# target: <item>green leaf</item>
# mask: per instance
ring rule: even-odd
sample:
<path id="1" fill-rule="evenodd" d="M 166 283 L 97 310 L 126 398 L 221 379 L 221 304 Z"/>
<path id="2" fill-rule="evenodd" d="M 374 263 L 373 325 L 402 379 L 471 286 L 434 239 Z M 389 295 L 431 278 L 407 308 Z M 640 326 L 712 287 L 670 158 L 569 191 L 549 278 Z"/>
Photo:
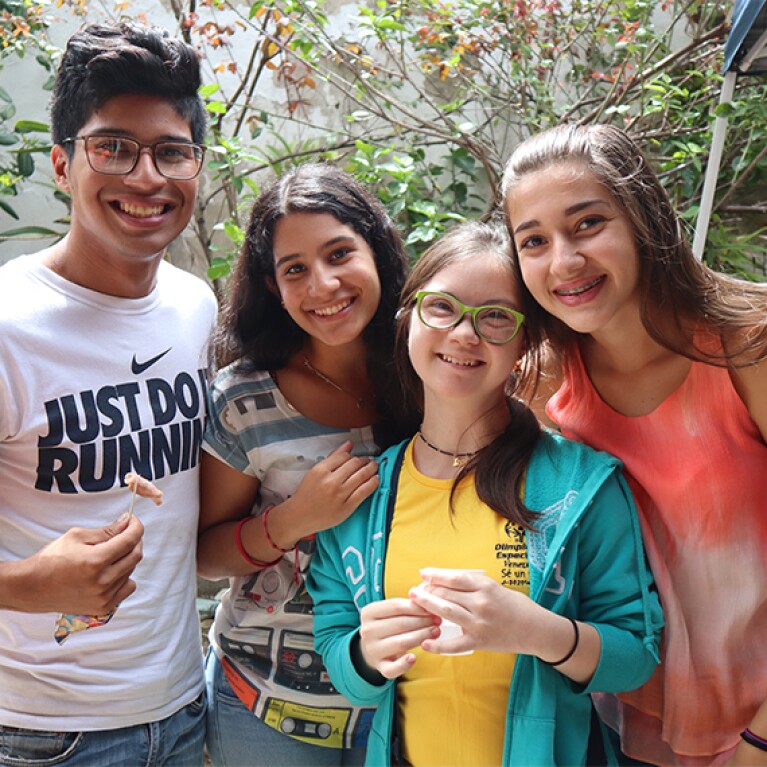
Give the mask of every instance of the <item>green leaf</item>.
<path id="1" fill-rule="evenodd" d="M 734 105 L 729 102 L 725 102 L 717 105 L 714 110 L 714 116 L 724 118 L 729 118 L 736 111 Z"/>
<path id="2" fill-rule="evenodd" d="M 471 174 L 476 168 L 476 159 L 467 153 L 460 153 L 456 152 L 453 156 L 453 161 L 458 168 L 467 174 Z"/>
<path id="3" fill-rule="evenodd" d="M 361 140 L 355 140 L 355 147 L 361 152 L 367 156 L 369 156 L 374 152 L 374 146 Z"/>
<path id="4" fill-rule="evenodd" d="M 419 226 L 414 229 L 407 238 L 405 242 L 409 245 L 419 242 L 431 242 L 437 235 L 437 230 L 431 226 Z"/>
<path id="5" fill-rule="evenodd" d="M 222 278 L 228 275 L 231 271 L 231 267 L 228 261 L 220 261 L 222 262 L 210 266 L 208 270 L 208 275 L 209 279 L 214 280 Z"/>
<path id="6" fill-rule="evenodd" d="M 378 22 L 377 26 L 381 29 L 386 30 L 402 31 L 406 31 L 406 27 L 393 19 L 388 18 L 384 18 Z"/>
<path id="7" fill-rule="evenodd" d="M 4 101 L 7 103 L 13 102 L 11 97 L 6 90 L 1 87 L 0 88 L 0 100 Z"/>
<path id="8" fill-rule="evenodd" d="M 18 120 L 14 127 L 15 132 L 20 133 L 24 133 L 41 132 L 48 133 L 50 129 L 49 125 L 45 123 L 31 120 Z"/>
<path id="9" fill-rule="evenodd" d="M 34 160 L 30 152 L 19 152 L 18 157 L 18 167 L 20 175 L 27 178 L 33 175 L 35 168 Z"/>
<path id="10" fill-rule="evenodd" d="M 224 225 L 224 231 L 226 234 L 233 242 L 238 243 L 244 239 L 244 233 L 242 229 L 232 221 L 227 221 Z"/>
<path id="11" fill-rule="evenodd" d="M 19 217 L 13 208 L 0 198 L 0 208 L 7 214 L 18 221 Z"/>
<path id="12" fill-rule="evenodd" d="M 437 215 L 437 207 L 435 203 L 423 200 L 410 205 L 408 209 L 431 217 Z"/>
<path id="13" fill-rule="evenodd" d="M 47 237 L 52 236 L 59 236 L 60 233 L 44 227 L 34 226 L 27 226 L 0 232 L 0 239 L 5 239 L 24 238 L 31 235 Z"/>
<path id="14" fill-rule="evenodd" d="M 19 136 L 13 133 L 5 131 L 0 131 L 0 145 L 10 146 L 19 142 Z"/>

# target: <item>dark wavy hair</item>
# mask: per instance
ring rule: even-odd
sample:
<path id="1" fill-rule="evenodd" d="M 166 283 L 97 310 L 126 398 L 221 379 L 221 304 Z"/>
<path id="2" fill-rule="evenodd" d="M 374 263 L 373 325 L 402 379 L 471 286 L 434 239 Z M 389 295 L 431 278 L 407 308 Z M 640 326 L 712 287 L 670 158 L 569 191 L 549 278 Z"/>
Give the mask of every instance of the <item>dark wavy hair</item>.
<path id="1" fill-rule="evenodd" d="M 50 107 L 52 140 L 59 145 L 67 138 L 76 136 L 87 120 L 113 97 L 129 94 L 159 96 L 170 102 L 177 113 L 189 122 L 193 142 L 202 143 L 206 127 L 206 113 L 198 90 L 201 84 L 198 54 L 189 44 L 169 37 L 167 30 L 123 23 L 119 24 L 92 24 L 71 36 L 59 66 Z M 71 157 L 75 144 L 65 146 Z"/>
<path id="2" fill-rule="evenodd" d="M 402 420 L 401 396 L 393 365 L 394 320 L 398 299 L 409 268 L 400 233 L 381 203 L 349 174 L 329 164 L 309 163 L 288 172 L 263 191 L 254 204 L 248 224 L 246 238 L 230 278 L 228 299 L 223 307 L 215 345 L 216 366 L 222 367 L 238 360 L 257 370 L 278 371 L 304 346 L 307 335 L 281 306 L 279 297 L 269 289 L 268 280 L 276 281 L 273 250 L 275 225 L 282 216 L 294 212 L 329 214 L 352 229 L 366 241 L 372 251 L 381 287 L 381 296 L 378 308 L 363 334 L 367 355 L 367 369 L 376 391 L 378 414 L 376 437 L 380 445 L 389 444 L 412 433 L 414 425 Z"/>
<path id="3" fill-rule="evenodd" d="M 579 164 L 590 171 L 616 201 L 626 216 L 632 229 L 639 257 L 640 308 L 643 325 L 654 340 L 670 350 L 691 359 L 717 365 L 747 365 L 767 357 L 767 285 L 750 283 L 713 271 L 695 257 L 685 236 L 681 222 L 655 172 L 639 147 L 624 130 L 610 125 L 559 125 L 525 140 L 516 147 L 506 166 L 502 183 L 502 194 L 510 231 L 506 201 L 518 183 L 527 176 L 557 164 Z M 543 340 L 548 340 L 552 351 L 560 356 L 576 342 L 577 334 L 558 319 L 549 315 L 535 300 L 522 281 L 518 255 L 512 242 L 512 249 L 515 271 L 522 287 L 522 308 L 528 319 L 527 326 L 533 352 L 541 352 Z M 693 333 L 696 327 L 708 328 L 719 334 L 725 344 L 722 353 L 695 347 Z M 540 357 L 531 356 L 527 372 L 539 369 Z"/>
<path id="4" fill-rule="evenodd" d="M 500 515 L 530 530 L 538 514 L 527 508 L 522 500 L 525 471 L 541 433 L 540 424 L 530 408 L 514 396 L 515 380 L 510 377 L 505 391 L 509 420 L 504 431 L 477 453 L 461 469 L 453 484 L 450 497 L 451 509 L 455 492 L 460 481 L 471 472 L 475 472 L 475 485 L 479 498 Z M 471 222 L 457 225 L 427 249 L 415 265 L 403 289 L 397 320 L 395 343 L 395 358 L 406 401 L 411 409 L 409 417 L 414 420 L 423 416 L 423 385 L 411 363 L 408 348 L 409 329 L 414 317 L 415 295 L 443 269 L 455 263 L 465 263 L 470 270 L 472 260 L 491 254 L 509 267 L 509 274 L 513 277 L 509 238 L 502 227 L 491 223 Z"/>

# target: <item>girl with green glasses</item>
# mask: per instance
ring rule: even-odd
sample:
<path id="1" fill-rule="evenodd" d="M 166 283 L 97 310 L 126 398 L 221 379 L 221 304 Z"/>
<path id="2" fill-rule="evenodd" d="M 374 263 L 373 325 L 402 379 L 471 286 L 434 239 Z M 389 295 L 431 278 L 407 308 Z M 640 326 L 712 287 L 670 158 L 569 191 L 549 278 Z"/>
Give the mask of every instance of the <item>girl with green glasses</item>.
<path id="1" fill-rule="evenodd" d="M 379 487 L 344 523 L 320 533 L 307 584 L 314 599 L 315 642 L 334 685 L 356 704 L 376 707 L 366 760 L 367 765 L 586 765 L 606 758 L 599 728 L 592 734 L 591 691 L 631 689 L 645 681 L 656 666 L 662 614 L 644 558 L 635 508 L 616 459 L 542 430 L 530 409 L 513 396 L 515 365 L 525 351 L 519 287 L 512 271 L 509 241 L 501 230 L 482 224 L 465 224 L 451 231 L 421 257 L 405 285 L 397 318 L 395 357 L 408 402 L 422 420 L 418 434 L 379 456 Z"/>

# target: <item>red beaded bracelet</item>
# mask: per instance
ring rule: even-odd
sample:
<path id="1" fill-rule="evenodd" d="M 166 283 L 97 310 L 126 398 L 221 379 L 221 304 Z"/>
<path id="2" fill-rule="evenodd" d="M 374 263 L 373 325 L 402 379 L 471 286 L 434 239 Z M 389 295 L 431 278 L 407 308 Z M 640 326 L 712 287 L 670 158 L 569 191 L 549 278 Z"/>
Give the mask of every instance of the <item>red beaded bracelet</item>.
<path id="1" fill-rule="evenodd" d="M 264 569 L 281 562 L 282 556 L 270 562 L 262 562 L 251 557 L 247 551 L 242 541 L 242 528 L 247 522 L 253 519 L 253 516 L 248 516 L 239 521 L 237 526 L 235 536 L 235 541 L 238 549 L 243 558 L 250 564 L 255 567 L 260 569 Z"/>
<path id="2" fill-rule="evenodd" d="M 289 548 L 283 548 L 276 544 L 269 533 L 267 522 L 268 516 L 274 507 L 274 505 L 270 505 L 265 508 L 261 515 L 262 527 L 267 542 L 275 551 L 279 551 L 283 554 L 288 553 L 294 549 L 295 545 Z"/>

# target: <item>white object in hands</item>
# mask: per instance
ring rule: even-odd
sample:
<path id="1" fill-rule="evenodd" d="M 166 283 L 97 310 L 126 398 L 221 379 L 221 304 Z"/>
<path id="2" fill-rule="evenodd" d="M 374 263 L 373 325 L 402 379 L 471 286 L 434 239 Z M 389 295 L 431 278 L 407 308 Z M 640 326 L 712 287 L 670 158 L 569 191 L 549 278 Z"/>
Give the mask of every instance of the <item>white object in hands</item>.
<path id="1" fill-rule="evenodd" d="M 460 626 L 452 621 L 443 618 L 440 627 L 440 634 L 438 639 L 451 639 L 462 636 L 463 632 Z M 428 568 L 435 573 L 464 573 L 484 575 L 485 569 L 453 568 Z M 447 652 L 443 651 L 438 654 L 447 656 L 472 655 L 474 650 L 468 650 L 459 652 Z M 431 582 L 428 578 L 415 588 L 430 591 Z"/>

